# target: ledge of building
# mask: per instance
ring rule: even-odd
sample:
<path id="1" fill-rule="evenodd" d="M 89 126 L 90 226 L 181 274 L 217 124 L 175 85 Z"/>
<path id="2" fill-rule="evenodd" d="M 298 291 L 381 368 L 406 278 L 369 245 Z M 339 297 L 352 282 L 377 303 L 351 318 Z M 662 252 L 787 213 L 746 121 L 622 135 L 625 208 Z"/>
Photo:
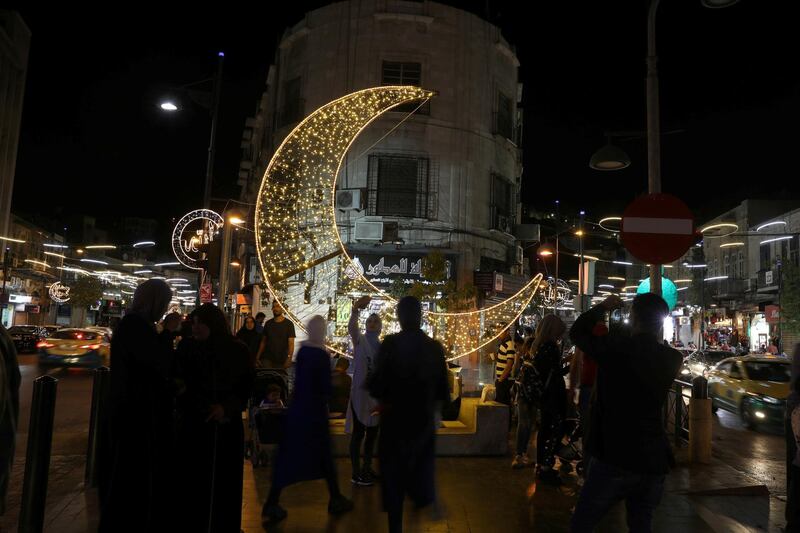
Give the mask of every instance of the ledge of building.
<path id="1" fill-rule="evenodd" d="M 429 25 L 434 21 L 434 17 L 428 16 L 410 14 L 400 13 L 383 12 L 381 13 L 375 13 L 374 18 L 379 21 L 393 20 L 420 23 Z"/>

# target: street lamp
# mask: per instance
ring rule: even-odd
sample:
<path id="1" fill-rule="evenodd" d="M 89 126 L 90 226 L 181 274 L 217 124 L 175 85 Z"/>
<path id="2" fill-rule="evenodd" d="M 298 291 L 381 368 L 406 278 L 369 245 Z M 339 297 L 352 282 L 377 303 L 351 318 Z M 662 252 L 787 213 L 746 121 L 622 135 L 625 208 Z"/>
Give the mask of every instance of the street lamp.
<path id="1" fill-rule="evenodd" d="M 629 156 L 620 148 L 612 144 L 609 137 L 608 143 L 593 154 L 590 160 L 589 166 L 593 169 L 603 171 L 616 170 L 620 170 L 630 166 L 631 162 Z"/>
<path id="2" fill-rule="evenodd" d="M 646 86 L 647 144 L 648 166 L 648 193 L 653 194 L 661 193 L 660 152 L 660 134 L 659 91 L 655 30 L 656 26 L 656 16 L 660 0 L 650 0 L 647 21 L 647 52 L 646 63 L 647 67 Z M 628 157 L 619 149 L 621 153 L 604 155 L 603 161 L 598 156 L 597 165 L 589 164 L 594 168 L 605 170 L 613 170 L 627 167 L 619 165 Z M 650 268 L 650 286 L 653 293 L 660 294 L 661 290 L 660 275 L 661 277 L 660 265 L 652 264 Z M 739 0 L 700 0 L 703 6 L 709 8 L 724 8 L 735 4 Z M 606 147 L 594 155 L 592 159 L 604 150 L 611 152 L 615 147 L 609 143 Z M 609 165 L 602 169 L 601 164 Z"/>
<path id="3" fill-rule="evenodd" d="M 205 179 L 203 193 L 203 209 L 210 209 L 211 191 L 213 176 L 213 170 L 216 148 L 215 144 L 218 118 L 224 56 L 224 52 L 218 52 L 217 68 L 214 77 L 197 82 L 184 85 L 179 90 L 188 91 L 189 87 L 210 81 L 213 82 L 212 90 L 210 136 L 207 157 Z M 158 106 L 165 112 L 173 113 L 179 110 L 178 106 L 172 101 L 166 100 Z M 206 271 L 202 269 L 198 271 L 198 297 L 196 301 L 200 302 L 200 293 L 206 280 Z M 207 233 L 210 229 L 208 223 L 203 227 Z M 222 265 L 226 267 L 227 263 Z"/>

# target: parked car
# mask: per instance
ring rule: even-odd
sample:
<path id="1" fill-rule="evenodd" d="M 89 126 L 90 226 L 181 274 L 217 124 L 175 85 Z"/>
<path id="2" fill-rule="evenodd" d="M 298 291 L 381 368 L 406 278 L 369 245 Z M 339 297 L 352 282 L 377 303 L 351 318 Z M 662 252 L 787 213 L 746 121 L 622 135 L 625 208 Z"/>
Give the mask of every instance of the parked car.
<path id="1" fill-rule="evenodd" d="M 720 408 L 738 414 L 745 426 L 752 429 L 763 423 L 783 423 L 790 380 L 790 363 L 786 358 L 760 355 L 734 357 L 722 360 L 708 373 L 708 382 L 709 396 L 712 401 L 712 410 L 716 412 Z"/>
<path id="2" fill-rule="evenodd" d="M 686 365 L 691 373 L 691 377 L 704 376 L 716 365 L 724 359 L 732 357 L 736 355 L 729 351 L 715 350 L 698 350 L 689 355 L 686 359 Z"/>
<path id="3" fill-rule="evenodd" d="M 28 325 L 15 325 L 8 329 L 8 331 L 14 343 L 18 353 L 29 353 L 36 352 L 37 345 L 41 340 L 47 336 L 46 330 L 42 326 Z"/>
<path id="4" fill-rule="evenodd" d="M 103 333 L 88 329 L 69 328 L 57 331 L 50 337 L 38 343 L 39 353 L 39 365 L 44 366 L 75 367 L 86 367 L 93 368 L 109 364 L 110 354 L 110 341 Z"/>

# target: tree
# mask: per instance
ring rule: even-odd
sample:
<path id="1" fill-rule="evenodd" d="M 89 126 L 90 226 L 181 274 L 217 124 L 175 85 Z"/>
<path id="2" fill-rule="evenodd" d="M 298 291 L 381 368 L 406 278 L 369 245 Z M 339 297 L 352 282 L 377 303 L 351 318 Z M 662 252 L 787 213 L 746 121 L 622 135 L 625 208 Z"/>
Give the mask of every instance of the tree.
<path id="1" fill-rule="evenodd" d="M 76 327 L 82 327 L 85 322 L 87 308 L 92 305 L 95 305 L 102 297 L 103 286 L 99 279 L 88 276 L 79 277 L 71 287 L 70 293 L 71 321 L 71 326 Z"/>
<path id="2" fill-rule="evenodd" d="M 780 312 L 782 329 L 795 335 L 800 334 L 800 268 L 791 260 L 785 260 L 781 266 L 781 294 L 780 299 L 781 307 Z"/>

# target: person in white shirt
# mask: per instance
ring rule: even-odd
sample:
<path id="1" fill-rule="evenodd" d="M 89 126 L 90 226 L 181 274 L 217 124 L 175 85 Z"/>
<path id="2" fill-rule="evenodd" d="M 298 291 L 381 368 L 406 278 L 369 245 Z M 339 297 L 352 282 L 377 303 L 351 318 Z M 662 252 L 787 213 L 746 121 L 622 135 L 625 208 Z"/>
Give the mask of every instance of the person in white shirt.
<path id="1" fill-rule="evenodd" d="M 349 408 L 346 414 L 345 431 L 351 434 L 350 451 L 352 470 L 352 483 L 366 486 L 375 484 L 376 476 L 371 466 L 375 442 L 378 431 L 379 417 L 375 414 L 377 403 L 366 390 L 365 383 L 372 369 L 380 346 L 380 334 L 383 326 L 380 317 L 373 313 L 366 320 L 364 333 L 361 332 L 358 322 L 360 311 L 366 308 L 370 301 L 370 296 L 364 296 L 354 302 L 348 326 L 348 330 L 354 346 L 353 371 Z M 363 462 L 361 453 L 363 443 Z"/>

